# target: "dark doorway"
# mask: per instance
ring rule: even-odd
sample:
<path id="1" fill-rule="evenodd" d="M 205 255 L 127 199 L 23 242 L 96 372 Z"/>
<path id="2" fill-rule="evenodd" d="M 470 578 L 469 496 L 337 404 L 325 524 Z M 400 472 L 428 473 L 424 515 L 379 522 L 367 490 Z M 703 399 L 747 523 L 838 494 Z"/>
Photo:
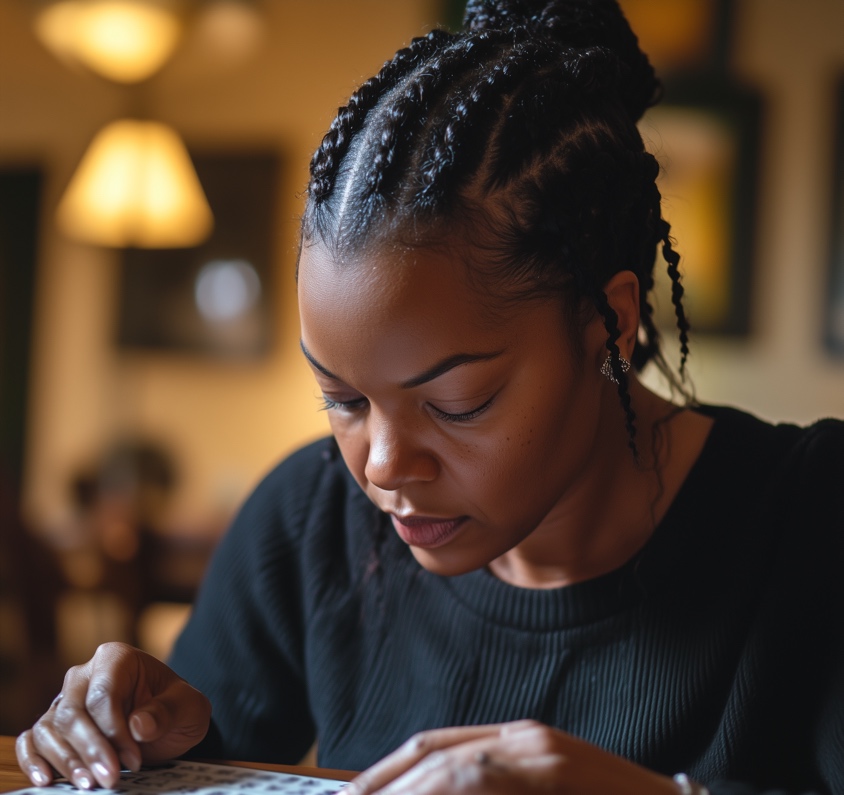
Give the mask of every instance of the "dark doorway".
<path id="1" fill-rule="evenodd" d="M 43 550 L 21 519 L 21 494 L 24 466 L 34 294 L 36 280 L 40 209 L 43 179 L 41 169 L 33 167 L 0 167 L 0 602 L 8 624 L 0 648 L 0 734 L 18 733 L 46 706 L 41 702 L 56 685 L 55 652 L 54 600 L 59 586 L 58 573 L 47 550 Z"/>

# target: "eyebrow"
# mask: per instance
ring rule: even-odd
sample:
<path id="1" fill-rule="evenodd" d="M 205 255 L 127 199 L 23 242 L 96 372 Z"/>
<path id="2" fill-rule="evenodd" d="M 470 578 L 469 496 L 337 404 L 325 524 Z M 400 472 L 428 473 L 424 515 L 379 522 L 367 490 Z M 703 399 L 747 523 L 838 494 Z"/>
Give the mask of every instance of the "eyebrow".
<path id="1" fill-rule="evenodd" d="M 460 353 L 447 357 L 421 373 L 401 383 L 400 386 L 405 389 L 410 389 L 429 382 L 457 367 L 466 364 L 491 360 L 503 355 L 503 350 L 484 353 Z M 316 360 L 300 339 L 300 348 L 307 359 L 318 371 L 327 377 L 338 381 L 342 380 Z"/>

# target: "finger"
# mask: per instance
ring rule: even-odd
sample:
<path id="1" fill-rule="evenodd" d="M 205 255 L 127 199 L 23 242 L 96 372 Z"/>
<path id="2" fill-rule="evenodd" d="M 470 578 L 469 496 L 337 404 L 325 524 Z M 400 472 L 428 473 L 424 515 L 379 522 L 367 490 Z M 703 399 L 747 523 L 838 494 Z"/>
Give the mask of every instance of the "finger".
<path id="1" fill-rule="evenodd" d="M 199 742 L 206 734 L 210 721 L 211 710 L 210 703 L 204 695 L 183 680 L 176 678 L 161 693 L 132 712 L 128 720 L 129 729 L 134 740 L 140 744 L 144 761 L 155 762 L 179 756 Z"/>
<path id="2" fill-rule="evenodd" d="M 554 729 L 538 722 L 529 720 L 516 722 L 507 725 L 503 728 L 500 736 L 503 742 L 495 750 L 496 758 L 503 758 L 522 759 L 547 755 L 551 756 L 564 753 L 580 747 L 592 747 L 592 746 L 564 732 Z"/>
<path id="3" fill-rule="evenodd" d="M 119 733 L 114 724 L 121 719 L 110 716 L 117 708 L 108 706 L 118 698 L 125 697 L 125 691 L 131 691 L 131 682 L 123 682 L 123 693 L 117 687 L 114 694 L 109 693 L 113 689 L 108 676 L 103 675 L 103 665 L 109 665 L 107 646 L 102 646 L 88 663 L 71 668 L 66 674 L 62 691 L 45 714 L 33 727 L 32 738 L 34 749 L 59 773 L 72 781 L 82 789 L 98 784 L 111 787 L 119 779 L 120 765 L 113 743 Z M 124 728 L 123 735 L 128 737 L 128 731 Z"/>
<path id="4" fill-rule="evenodd" d="M 506 737 L 528 731 L 541 730 L 546 728 L 544 724 L 532 719 L 524 719 L 507 723 L 501 724 L 500 735 Z"/>
<path id="5" fill-rule="evenodd" d="M 84 761 L 81 754 L 69 739 L 69 735 L 64 729 L 58 728 L 52 717 L 48 713 L 34 725 L 31 731 L 32 742 L 35 750 L 51 767 L 58 775 L 68 779 L 79 789 L 90 789 L 95 785 L 96 780 L 88 764 Z"/>
<path id="6" fill-rule="evenodd" d="M 45 786 L 51 783 L 53 779 L 53 769 L 46 760 L 37 753 L 34 744 L 31 730 L 27 730 L 17 737 L 16 744 L 16 755 L 18 763 L 21 769 L 35 786 Z"/>
<path id="7" fill-rule="evenodd" d="M 562 792 L 561 757 L 547 756 L 534 759 L 527 765 L 519 765 L 524 760 L 509 760 L 502 762 L 494 750 L 503 748 L 501 739 L 486 739 L 431 754 L 410 770 L 377 792 L 377 795 L 469 795 L 473 793 L 491 795 L 495 793 L 552 792 Z M 491 748 L 491 752 L 472 750 L 483 747 Z"/>
<path id="8" fill-rule="evenodd" d="M 531 720 L 480 727 L 481 733 L 462 730 L 450 730 L 434 733 L 433 740 L 453 741 L 450 745 L 438 747 L 413 766 L 376 791 L 378 795 L 445 793 L 470 792 L 487 793 L 521 791 L 532 786 L 559 788 L 567 759 L 560 751 L 570 737 Z M 531 764 L 523 764 L 526 758 L 531 758 Z"/>
<path id="9" fill-rule="evenodd" d="M 526 783 L 530 781 L 556 792 L 569 791 L 584 793 L 629 792 L 676 793 L 676 786 L 672 780 L 641 767 L 630 761 L 564 732 L 536 723 L 509 732 L 490 754 L 491 758 L 507 767 Z"/>
<path id="10" fill-rule="evenodd" d="M 394 752 L 355 778 L 346 791 L 348 795 L 368 795 L 379 790 L 415 766 L 424 758 L 439 751 L 456 745 L 486 738 L 500 736 L 504 724 L 492 724 L 483 726 L 461 727 L 453 727 L 422 732 L 415 735 Z"/>
<path id="11" fill-rule="evenodd" d="M 106 771 L 111 784 L 115 783 L 119 776 L 121 764 L 132 770 L 139 770 L 141 763 L 140 749 L 129 728 L 127 712 L 132 709 L 138 677 L 136 666 L 112 651 L 105 660 L 106 655 L 99 650 L 92 661 L 92 671 L 85 693 L 84 710 L 100 735 L 107 742 L 95 741 L 89 752 L 91 763 L 99 763 Z"/>
<path id="12" fill-rule="evenodd" d="M 80 787 L 87 788 L 85 781 L 108 788 L 113 787 L 120 778 L 121 763 L 115 743 L 115 730 L 110 724 L 102 719 L 102 715 L 93 717 L 88 710 L 88 694 L 80 705 L 76 691 L 71 691 L 51 710 L 53 714 L 35 727 L 39 743 L 45 746 L 49 743 L 53 754 L 58 755 L 60 767 L 51 759 L 53 766 Z M 134 756 L 123 752 L 130 762 L 140 758 L 136 751 Z"/>
<path id="13" fill-rule="evenodd" d="M 99 648 L 94 660 L 96 673 L 92 678 L 86 706 L 103 732 L 117 749 L 121 760 L 131 769 L 138 769 L 142 762 L 155 762 L 181 755 L 204 737 L 210 723 L 211 705 L 205 696 L 179 677 L 162 662 L 147 654 L 124 644 L 107 644 Z"/>
<path id="14" fill-rule="evenodd" d="M 505 769 L 491 763 L 489 757 L 481 752 L 467 753 L 464 746 L 432 752 L 415 766 L 377 791 L 377 795 L 456 795 L 456 793 L 494 793 Z"/>
<path id="15" fill-rule="evenodd" d="M 124 644 L 106 644 L 99 648 L 92 662 L 92 673 L 86 696 L 85 709 L 116 751 L 121 762 L 130 769 L 138 770 L 143 761 L 158 761 L 180 755 L 204 736 L 205 729 L 191 743 L 182 739 L 184 726 L 192 720 L 197 710 L 196 703 L 208 700 L 181 679 L 161 662 L 138 650 Z M 112 757 L 102 761 L 113 776 L 119 775 L 119 766 Z M 166 738 L 172 730 L 175 736 Z"/>

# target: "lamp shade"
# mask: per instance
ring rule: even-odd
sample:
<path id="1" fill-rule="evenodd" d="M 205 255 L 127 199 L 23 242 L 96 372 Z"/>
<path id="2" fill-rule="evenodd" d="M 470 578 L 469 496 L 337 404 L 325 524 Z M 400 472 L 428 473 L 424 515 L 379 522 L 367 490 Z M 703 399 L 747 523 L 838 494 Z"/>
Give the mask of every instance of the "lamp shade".
<path id="1" fill-rule="evenodd" d="M 59 204 L 57 218 L 60 228 L 71 237 L 100 245 L 120 247 L 163 248 L 195 246 L 207 237 L 213 226 L 212 214 L 184 144 L 173 129 L 161 123 L 126 119 L 113 122 L 101 130 L 91 143 Z"/>
<path id="2" fill-rule="evenodd" d="M 35 29 L 39 38 L 48 48 L 61 57 L 76 59 L 99 74 L 118 82 L 131 83 L 142 81 L 156 72 L 173 52 L 181 33 L 180 21 L 172 8 L 146 0 L 61 0 L 45 7 L 36 18 Z"/>

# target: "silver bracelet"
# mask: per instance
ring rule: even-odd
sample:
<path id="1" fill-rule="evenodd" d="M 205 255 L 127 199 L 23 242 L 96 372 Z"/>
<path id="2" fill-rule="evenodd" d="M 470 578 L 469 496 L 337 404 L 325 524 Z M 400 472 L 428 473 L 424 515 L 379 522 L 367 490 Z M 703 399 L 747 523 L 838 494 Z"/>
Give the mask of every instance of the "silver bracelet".
<path id="1" fill-rule="evenodd" d="M 674 782 L 678 785 L 679 791 L 679 795 L 710 795 L 709 790 L 704 786 L 692 781 L 685 773 L 678 773 L 673 778 Z"/>

